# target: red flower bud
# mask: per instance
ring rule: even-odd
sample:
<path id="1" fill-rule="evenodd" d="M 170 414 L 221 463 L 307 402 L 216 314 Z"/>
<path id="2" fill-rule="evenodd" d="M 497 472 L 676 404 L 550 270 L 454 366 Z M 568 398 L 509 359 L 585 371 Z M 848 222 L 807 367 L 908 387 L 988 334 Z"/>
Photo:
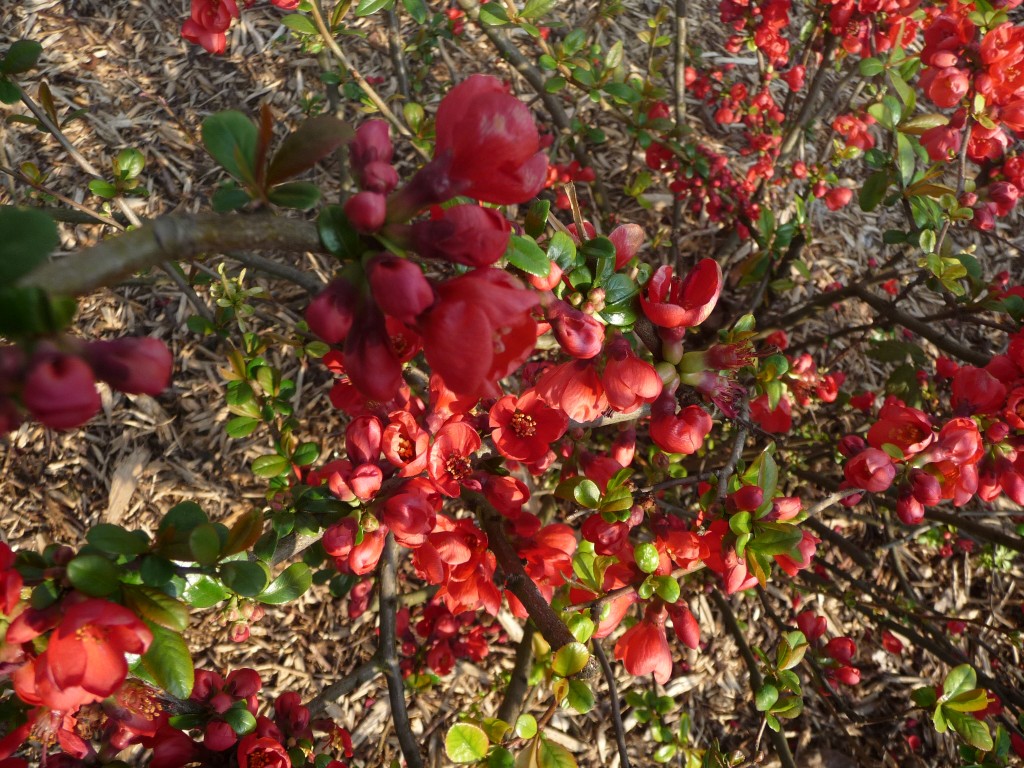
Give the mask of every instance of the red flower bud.
<path id="1" fill-rule="evenodd" d="M 579 359 L 590 359 L 599 354 L 603 348 L 605 327 L 602 323 L 592 316 L 586 314 L 559 300 L 552 303 L 548 308 L 547 316 L 553 332 L 561 347 L 569 354 Z"/>
<path id="2" fill-rule="evenodd" d="M 344 205 L 344 211 L 354 228 L 359 232 L 366 234 L 378 231 L 385 222 L 387 211 L 387 200 L 385 196 L 377 192 L 361 191 L 349 198 Z"/>
<path id="3" fill-rule="evenodd" d="M 356 290 L 349 281 L 342 277 L 331 281 L 326 288 L 313 299 L 306 311 L 306 320 L 312 332 L 329 344 L 338 344 L 344 341 L 351 329 L 359 298 Z"/>
<path id="4" fill-rule="evenodd" d="M 94 416 L 100 408 L 100 398 L 95 386 L 94 374 L 90 368 L 80 357 L 62 354 L 40 356 L 30 364 L 30 368 L 25 378 L 22 400 L 29 412 L 46 427 L 59 430 L 72 428 L 82 425 Z"/>
<path id="5" fill-rule="evenodd" d="M 875 448 L 866 448 L 847 462 L 844 468 L 844 475 L 852 486 L 858 487 L 870 492 L 881 492 L 889 488 L 896 476 L 896 468 L 890 456 L 883 451 Z"/>
<path id="6" fill-rule="evenodd" d="M 371 260 L 367 270 L 372 293 L 379 308 L 386 314 L 396 318 L 404 323 L 412 324 L 420 314 L 430 307 L 434 301 L 434 291 L 419 266 L 409 260 L 390 255 L 378 255 Z"/>
<path id="7" fill-rule="evenodd" d="M 113 388 L 126 393 L 157 395 L 168 386 L 173 364 L 171 353 L 163 341 L 149 337 L 137 338 L 125 338 L 109 341 L 92 342 L 85 347 L 83 355 L 98 378 L 106 382 Z"/>
<path id="8" fill-rule="evenodd" d="M 410 230 L 410 248 L 426 258 L 443 260 L 475 267 L 489 266 L 502 257 L 506 251 L 509 243 L 511 226 L 506 218 L 497 210 L 470 204 L 454 206 L 443 211 L 441 217 L 412 224 Z"/>

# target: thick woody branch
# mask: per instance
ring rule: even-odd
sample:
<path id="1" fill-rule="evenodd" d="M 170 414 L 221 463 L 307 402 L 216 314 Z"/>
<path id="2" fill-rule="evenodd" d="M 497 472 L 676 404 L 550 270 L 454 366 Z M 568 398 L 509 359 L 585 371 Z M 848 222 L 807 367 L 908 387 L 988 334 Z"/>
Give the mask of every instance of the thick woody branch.
<path id="1" fill-rule="evenodd" d="M 488 538 L 488 545 L 505 574 L 505 588 L 517 598 L 529 614 L 543 637 L 554 651 L 575 641 L 575 638 L 544 597 L 525 570 L 518 554 L 504 533 L 502 516 L 478 493 L 464 492 L 464 498 L 472 502 L 479 513 L 483 529 Z M 582 679 L 593 679 L 598 674 L 597 663 L 591 658 L 584 669 L 576 676 Z"/>
<path id="2" fill-rule="evenodd" d="M 291 252 L 323 252 L 315 224 L 295 219 L 265 215 L 198 214 L 162 216 L 135 230 L 102 242 L 75 255 L 51 262 L 34 271 L 21 280 L 22 285 L 40 287 L 57 294 L 80 295 L 104 286 L 111 285 L 139 271 L 159 265 L 166 261 L 189 261 L 204 253 L 221 253 L 229 251 L 268 250 Z"/>

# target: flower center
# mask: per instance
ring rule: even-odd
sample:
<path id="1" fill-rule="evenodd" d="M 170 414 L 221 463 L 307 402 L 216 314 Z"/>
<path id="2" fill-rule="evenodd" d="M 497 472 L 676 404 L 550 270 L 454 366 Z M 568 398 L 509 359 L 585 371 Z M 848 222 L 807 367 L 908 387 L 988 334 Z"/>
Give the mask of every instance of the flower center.
<path id="1" fill-rule="evenodd" d="M 415 457 L 413 444 L 406 436 L 400 436 L 397 441 L 396 453 L 403 462 L 410 462 Z"/>
<path id="2" fill-rule="evenodd" d="M 445 465 L 447 471 L 456 481 L 461 483 L 471 472 L 471 462 L 467 457 L 457 454 L 452 454 L 447 459 Z"/>
<path id="3" fill-rule="evenodd" d="M 511 426 L 518 437 L 532 437 L 536 431 L 536 422 L 532 417 L 522 412 L 517 410 L 513 415 L 511 419 Z"/>

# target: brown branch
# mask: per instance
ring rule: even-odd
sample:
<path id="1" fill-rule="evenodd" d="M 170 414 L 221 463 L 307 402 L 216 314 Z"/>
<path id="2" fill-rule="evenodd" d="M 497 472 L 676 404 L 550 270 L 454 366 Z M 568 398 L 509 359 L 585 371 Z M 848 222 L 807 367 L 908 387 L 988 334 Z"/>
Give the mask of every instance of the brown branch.
<path id="1" fill-rule="evenodd" d="M 518 718 L 529 686 L 529 670 L 533 659 L 532 644 L 535 630 L 529 623 L 523 626 L 523 636 L 517 645 L 514 661 L 509 683 L 496 714 L 497 718 L 507 723 L 514 724 Z"/>
<path id="2" fill-rule="evenodd" d="M 78 295 L 112 284 L 141 270 L 159 265 L 166 261 L 189 261 L 204 253 L 259 249 L 292 252 L 324 252 L 314 223 L 294 219 L 264 215 L 199 214 L 162 216 L 133 231 L 104 241 L 73 256 L 46 264 L 23 278 L 19 284 L 26 286 L 37 286 L 57 294 Z"/>
<path id="3" fill-rule="evenodd" d="M 423 768 L 423 759 L 411 728 L 406 705 L 404 683 L 397 655 L 396 615 L 397 603 L 397 546 L 391 533 L 387 535 L 379 573 L 380 602 L 379 611 L 379 655 L 387 682 L 391 707 L 392 720 L 403 756 L 409 768 Z"/>
<path id="4" fill-rule="evenodd" d="M 631 768 L 625 740 L 625 731 L 620 710 L 618 694 L 613 671 L 599 639 L 594 639 L 592 646 L 600 664 L 602 672 L 609 689 L 609 701 L 611 710 L 613 726 L 620 758 L 620 768 Z"/>

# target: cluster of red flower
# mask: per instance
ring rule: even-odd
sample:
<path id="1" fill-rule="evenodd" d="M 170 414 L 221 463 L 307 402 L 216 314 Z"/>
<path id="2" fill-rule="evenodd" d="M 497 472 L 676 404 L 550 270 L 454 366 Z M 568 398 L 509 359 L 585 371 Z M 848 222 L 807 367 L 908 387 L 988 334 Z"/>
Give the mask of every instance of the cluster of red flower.
<path id="1" fill-rule="evenodd" d="M 191 0 L 191 9 L 190 18 L 183 23 L 182 36 L 190 42 L 200 45 L 211 53 L 222 54 L 226 49 L 226 33 L 234 19 L 239 18 L 239 10 L 236 0 Z M 292 11 L 298 8 L 299 0 L 271 0 L 272 4 L 284 10 Z M 249 8 L 255 0 L 244 0 L 244 7 Z"/>

